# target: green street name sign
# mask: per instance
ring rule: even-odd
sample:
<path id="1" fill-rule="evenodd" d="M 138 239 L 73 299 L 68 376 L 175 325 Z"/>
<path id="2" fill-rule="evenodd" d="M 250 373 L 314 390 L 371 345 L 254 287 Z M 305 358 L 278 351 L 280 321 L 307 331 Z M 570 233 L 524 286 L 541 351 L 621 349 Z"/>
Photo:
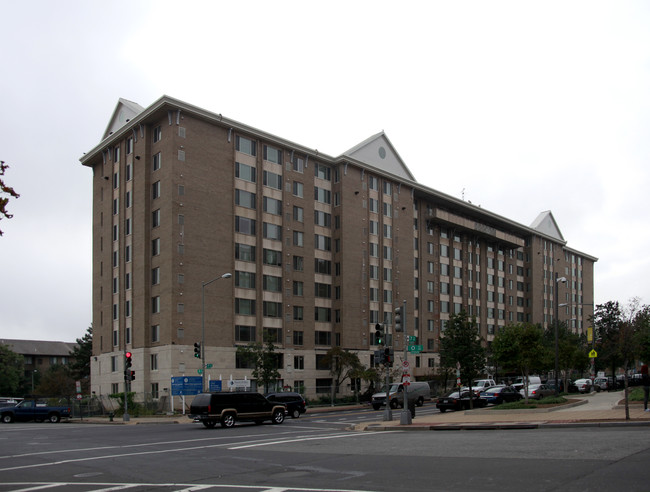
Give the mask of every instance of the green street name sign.
<path id="1" fill-rule="evenodd" d="M 422 351 L 423 349 L 423 345 L 409 345 L 408 347 L 408 351 L 411 353 L 418 353 Z"/>
<path id="2" fill-rule="evenodd" d="M 418 339 L 417 338 L 416 336 L 408 336 L 407 339 L 408 337 L 408 342 L 414 342 Z"/>

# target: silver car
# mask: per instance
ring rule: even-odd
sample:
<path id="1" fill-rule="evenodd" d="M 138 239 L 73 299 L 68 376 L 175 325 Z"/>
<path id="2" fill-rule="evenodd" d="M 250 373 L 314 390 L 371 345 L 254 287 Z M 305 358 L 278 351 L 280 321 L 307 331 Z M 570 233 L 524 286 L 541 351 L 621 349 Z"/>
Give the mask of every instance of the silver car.
<path id="1" fill-rule="evenodd" d="M 556 391 L 545 384 L 530 384 L 528 387 L 528 398 L 532 399 L 541 400 L 539 399 L 549 396 L 553 396 Z M 525 399 L 525 388 L 520 389 L 520 393 Z"/>
<path id="2" fill-rule="evenodd" d="M 590 393 L 592 390 L 592 383 L 591 379 L 579 379 L 574 382 L 575 385 L 580 393 Z"/>

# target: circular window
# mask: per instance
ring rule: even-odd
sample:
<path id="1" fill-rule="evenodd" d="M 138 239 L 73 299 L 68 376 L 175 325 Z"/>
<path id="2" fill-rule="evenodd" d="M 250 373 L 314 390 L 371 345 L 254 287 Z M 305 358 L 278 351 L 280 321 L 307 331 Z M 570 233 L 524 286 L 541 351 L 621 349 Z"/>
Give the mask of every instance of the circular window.
<path id="1" fill-rule="evenodd" d="M 382 146 L 378 148 L 378 153 L 381 159 L 384 159 L 386 156 L 386 151 L 384 147 Z"/>

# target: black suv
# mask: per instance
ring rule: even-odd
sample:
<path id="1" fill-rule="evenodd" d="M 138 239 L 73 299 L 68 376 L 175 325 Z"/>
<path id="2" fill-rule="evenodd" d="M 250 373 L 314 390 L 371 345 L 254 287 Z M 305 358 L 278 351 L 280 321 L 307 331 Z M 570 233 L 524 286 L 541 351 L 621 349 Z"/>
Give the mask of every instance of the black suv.
<path id="1" fill-rule="evenodd" d="M 275 424 L 283 423 L 286 409 L 285 405 L 271 402 L 261 394 L 250 392 L 237 392 L 231 393 L 226 392 L 222 393 L 205 393 L 197 395 L 191 403 L 189 418 L 202 422 L 205 427 L 213 429 L 218 421 L 222 427 L 233 427 L 237 421 L 252 421 L 258 424 L 268 420 Z"/>
<path id="2" fill-rule="evenodd" d="M 267 399 L 272 402 L 286 405 L 288 414 L 293 418 L 298 418 L 303 413 L 307 411 L 305 399 L 299 393 L 291 392 L 275 392 L 266 394 Z"/>

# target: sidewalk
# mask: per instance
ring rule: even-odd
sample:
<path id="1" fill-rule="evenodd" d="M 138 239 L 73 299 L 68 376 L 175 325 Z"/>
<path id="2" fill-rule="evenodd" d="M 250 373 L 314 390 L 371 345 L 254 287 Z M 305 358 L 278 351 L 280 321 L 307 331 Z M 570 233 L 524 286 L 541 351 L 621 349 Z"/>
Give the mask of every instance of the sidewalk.
<path id="1" fill-rule="evenodd" d="M 620 391 L 594 393 L 587 395 L 572 395 L 569 404 L 557 407 L 522 410 L 499 410 L 497 406 L 465 411 L 438 413 L 430 415 L 418 416 L 417 409 L 410 425 L 400 425 L 401 409 L 393 410 L 393 420 L 359 424 L 354 427 L 355 430 L 364 431 L 399 430 L 444 430 L 517 429 L 562 426 L 596 426 L 639 425 L 650 426 L 650 412 L 644 412 L 643 405 L 637 402 L 629 404 L 629 420 L 625 420 L 624 393 Z"/>

